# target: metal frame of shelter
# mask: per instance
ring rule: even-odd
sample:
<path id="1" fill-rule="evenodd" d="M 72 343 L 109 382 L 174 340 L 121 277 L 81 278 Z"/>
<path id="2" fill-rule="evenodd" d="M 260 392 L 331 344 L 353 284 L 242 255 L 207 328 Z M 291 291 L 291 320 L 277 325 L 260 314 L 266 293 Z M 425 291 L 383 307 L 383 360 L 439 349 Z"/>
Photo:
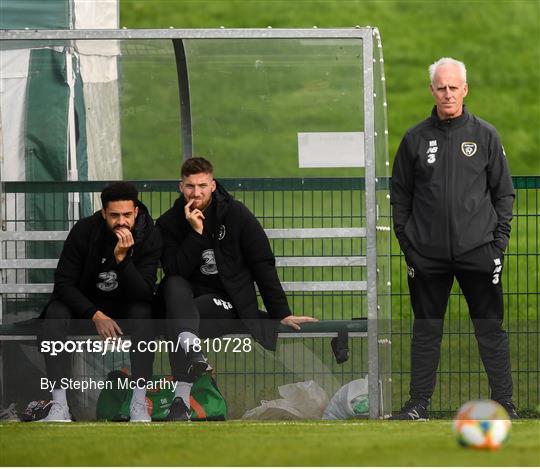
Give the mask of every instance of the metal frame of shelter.
<path id="1" fill-rule="evenodd" d="M 164 29 L 141 30 L 119 29 L 95 30 L 0 30 L 0 41 L 42 41 L 168 39 L 173 41 L 176 58 L 179 83 L 182 140 L 184 148 L 184 158 L 192 156 L 192 133 L 190 99 L 190 85 L 188 81 L 188 66 L 185 55 L 183 41 L 195 39 L 342 39 L 361 39 L 363 67 L 364 101 L 363 106 L 364 122 L 365 190 L 366 221 L 367 295 L 368 327 L 368 365 L 370 418 L 380 417 L 382 391 L 379 372 L 379 346 L 382 342 L 379 338 L 378 322 L 377 261 L 377 231 L 381 229 L 377 226 L 378 212 L 376 195 L 375 142 L 374 64 L 383 58 L 374 57 L 374 47 L 381 47 L 377 29 L 369 27 L 357 27 L 338 29 L 277 29 L 273 28 L 261 29 Z M 389 371 L 386 386 L 390 386 Z M 0 183 L 0 197 L 3 191 Z"/>

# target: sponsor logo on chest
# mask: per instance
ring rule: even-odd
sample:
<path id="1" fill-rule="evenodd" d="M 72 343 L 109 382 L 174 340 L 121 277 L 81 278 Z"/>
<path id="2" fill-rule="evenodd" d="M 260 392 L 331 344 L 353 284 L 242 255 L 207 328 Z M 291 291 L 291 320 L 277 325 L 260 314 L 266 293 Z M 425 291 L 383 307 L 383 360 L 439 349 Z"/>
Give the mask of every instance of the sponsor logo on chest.
<path id="1" fill-rule="evenodd" d="M 428 164 L 432 164 L 436 162 L 436 158 L 438 149 L 438 145 L 436 140 L 430 140 L 429 142 L 429 146 L 426 152 L 427 158 L 427 162 Z"/>
<path id="2" fill-rule="evenodd" d="M 97 288 L 104 292 L 110 292 L 118 288 L 119 283 L 118 282 L 118 277 L 116 271 L 105 271 L 107 272 L 102 272 L 98 274 L 98 279 L 101 280 L 97 282 L 96 285 Z"/>
<path id="3" fill-rule="evenodd" d="M 202 252 L 201 257 L 202 265 L 201 263 L 200 269 L 201 273 L 205 275 L 214 275 L 218 274 L 217 264 L 216 263 L 214 249 L 207 249 Z"/>

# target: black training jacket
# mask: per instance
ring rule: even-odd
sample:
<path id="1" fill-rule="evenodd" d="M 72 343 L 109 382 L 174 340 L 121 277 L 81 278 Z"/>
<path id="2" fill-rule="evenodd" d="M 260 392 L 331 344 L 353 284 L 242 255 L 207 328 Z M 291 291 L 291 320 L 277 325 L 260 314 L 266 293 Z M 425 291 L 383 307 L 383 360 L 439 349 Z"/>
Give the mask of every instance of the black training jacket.
<path id="1" fill-rule="evenodd" d="M 424 256 L 437 259 L 450 260 L 492 240 L 501 253 L 506 249 L 510 233 L 514 192 L 505 154 L 496 130 L 492 125 L 470 114 L 464 105 L 462 115 L 454 119 L 440 120 L 434 107 L 431 117 L 407 131 L 398 149 L 393 166 L 391 190 L 391 203 L 393 207 L 394 229 L 402 250 L 406 255 L 411 246 Z"/>
<path id="2" fill-rule="evenodd" d="M 71 230 L 66 239 L 55 274 L 54 288 L 50 301 L 59 300 L 68 306 L 76 317 L 91 318 L 97 310 L 89 296 L 95 291 L 96 278 L 100 271 L 102 249 L 108 229 L 100 211 L 78 221 Z M 121 295 L 130 301 L 152 301 L 161 251 L 161 239 L 147 208 L 139 202 L 139 211 L 133 231 L 135 244 L 123 261 L 115 267 L 118 277 L 118 286 Z"/>
<path id="3" fill-rule="evenodd" d="M 279 320 L 291 314 L 289 306 L 275 267 L 275 258 L 272 252 L 269 241 L 262 227 L 254 215 L 240 202 L 236 200 L 217 182 L 217 188 L 213 195 L 216 205 L 215 229 L 212 237 L 216 263 L 221 281 L 240 318 L 250 331 L 255 339 L 268 349 L 275 351 Z M 156 225 L 160 231 L 163 241 L 162 267 L 166 276 L 179 275 L 189 280 L 195 269 L 199 268 L 202 250 L 206 249 L 203 237 L 193 230 L 186 219 L 184 211 L 185 201 L 181 195 L 171 208 L 156 220 Z M 258 309 L 257 299 L 254 282 L 256 282 L 268 314 Z"/>

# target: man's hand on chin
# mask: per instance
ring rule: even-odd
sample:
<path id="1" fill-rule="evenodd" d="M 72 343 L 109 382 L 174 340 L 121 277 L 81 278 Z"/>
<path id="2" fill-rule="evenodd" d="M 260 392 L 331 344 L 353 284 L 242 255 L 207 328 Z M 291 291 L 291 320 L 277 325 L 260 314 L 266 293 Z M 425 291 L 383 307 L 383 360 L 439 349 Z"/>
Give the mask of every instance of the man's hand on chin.
<path id="1" fill-rule="evenodd" d="M 114 228 L 113 232 L 116 236 L 118 240 L 114 250 L 114 254 L 115 258 L 117 264 L 121 263 L 125 258 L 130 248 L 134 245 L 134 240 L 131 231 L 127 228 L 124 227 Z"/>

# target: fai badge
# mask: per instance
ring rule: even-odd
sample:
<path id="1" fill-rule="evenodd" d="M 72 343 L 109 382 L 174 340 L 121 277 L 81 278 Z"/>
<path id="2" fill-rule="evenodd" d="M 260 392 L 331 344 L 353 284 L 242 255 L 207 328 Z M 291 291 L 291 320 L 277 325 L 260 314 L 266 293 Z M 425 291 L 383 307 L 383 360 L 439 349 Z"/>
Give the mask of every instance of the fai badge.
<path id="1" fill-rule="evenodd" d="M 407 266 L 407 271 L 408 275 L 410 278 L 414 278 L 415 274 L 414 268 L 409 266 Z"/>
<path id="2" fill-rule="evenodd" d="M 223 240 L 226 234 L 226 229 L 225 225 L 220 225 L 218 233 L 218 240 Z"/>
<path id="3" fill-rule="evenodd" d="M 477 149 L 477 144 L 473 142 L 463 142 L 461 146 L 461 149 L 464 155 L 468 157 L 471 157 L 476 153 Z"/>

